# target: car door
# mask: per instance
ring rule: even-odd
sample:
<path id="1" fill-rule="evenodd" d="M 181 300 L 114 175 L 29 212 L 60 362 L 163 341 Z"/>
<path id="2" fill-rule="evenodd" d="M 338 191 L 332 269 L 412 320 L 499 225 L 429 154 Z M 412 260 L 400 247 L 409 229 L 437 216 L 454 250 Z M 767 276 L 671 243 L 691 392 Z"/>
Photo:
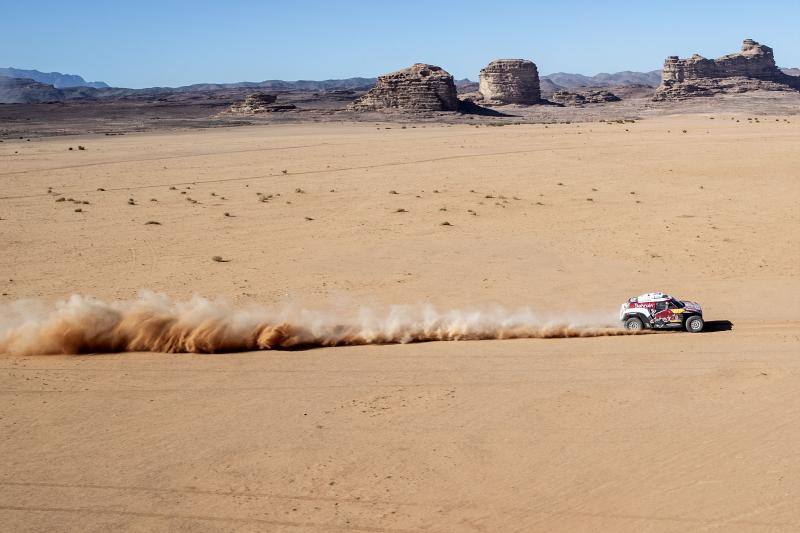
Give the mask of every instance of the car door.
<path id="1" fill-rule="evenodd" d="M 670 300 L 668 303 L 668 310 L 670 310 L 672 314 L 669 320 L 673 323 L 682 323 L 683 315 L 685 309 L 678 301 L 674 300 Z"/>
<path id="2" fill-rule="evenodd" d="M 673 314 L 672 310 L 669 307 L 667 301 L 660 301 L 656 302 L 654 318 L 656 326 L 660 326 L 662 327 L 668 323 L 672 322 Z"/>

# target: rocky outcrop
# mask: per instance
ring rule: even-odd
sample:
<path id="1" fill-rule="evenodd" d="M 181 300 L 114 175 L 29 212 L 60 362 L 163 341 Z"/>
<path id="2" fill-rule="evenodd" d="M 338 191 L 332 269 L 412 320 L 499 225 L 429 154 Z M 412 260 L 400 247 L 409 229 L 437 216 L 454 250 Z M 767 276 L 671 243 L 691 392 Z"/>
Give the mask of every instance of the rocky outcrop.
<path id="1" fill-rule="evenodd" d="M 350 105 L 350 109 L 358 111 L 381 110 L 424 111 L 457 111 L 459 103 L 453 77 L 440 67 L 427 64 L 417 63 L 408 68 L 379 77 L 375 87 Z"/>
<path id="2" fill-rule="evenodd" d="M 229 113 L 249 115 L 262 113 L 286 111 L 297 108 L 292 104 L 276 104 L 277 96 L 270 94 L 258 92 L 247 95 L 243 101 L 235 103 L 230 107 Z"/>
<path id="3" fill-rule="evenodd" d="M 747 38 L 743 43 L 741 51 L 715 59 L 707 59 L 697 54 L 687 59 L 680 59 L 676 56 L 671 56 L 666 59 L 662 73 L 662 81 L 654 96 L 654 100 L 661 100 L 700 96 L 711 96 L 715 94 L 730 92 L 734 93 L 760 89 L 767 90 L 785 90 L 800 89 L 800 80 L 784 73 L 776 66 L 772 48 Z"/>
<path id="4" fill-rule="evenodd" d="M 538 71 L 536 66 L 532 61 L 521 59 L 502 59 L 493 61 L 480 71 L 479 82 L 479 89 L 485 103 L 494 104 L 514 104 L 529 105 L 538 103 L 541 97 Z"/>
<path id="5" fill-rule="evenodd" d="M 620 101 L 620 98 L 611 92 L 606 90 L 587 90 L 579 92 L 564 90 L 558 90 L 551 95 L 549 101 L 566 106 L 581 106 L 587 104 L 594 104 Z"/>

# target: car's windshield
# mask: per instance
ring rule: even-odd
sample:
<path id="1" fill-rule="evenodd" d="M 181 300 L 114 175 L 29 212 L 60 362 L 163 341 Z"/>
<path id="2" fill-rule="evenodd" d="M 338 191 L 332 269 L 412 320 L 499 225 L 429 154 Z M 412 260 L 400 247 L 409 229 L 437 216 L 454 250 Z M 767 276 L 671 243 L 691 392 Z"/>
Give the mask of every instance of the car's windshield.
<path id="1" fill-rule="evenodd" d="M 670 300 L 670 307 L 678 308 L 682 308 L 686 306 L 680 301 L 673 298 L 673 299 Z"/>

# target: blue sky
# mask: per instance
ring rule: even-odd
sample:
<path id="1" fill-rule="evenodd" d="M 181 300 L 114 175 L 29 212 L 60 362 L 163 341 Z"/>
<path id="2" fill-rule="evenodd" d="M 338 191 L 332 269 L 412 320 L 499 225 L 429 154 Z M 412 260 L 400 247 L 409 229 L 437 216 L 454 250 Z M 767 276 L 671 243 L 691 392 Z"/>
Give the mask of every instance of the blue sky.
<path id="1" fill-rule="evenodd" d="M 585 1 L 471 1 L 443 2 L 411 0 L 334 1 L 163 1 L 141 0 L 133 2 L 63 0 L 30 2 L 0 0 L 0 66 L 66 72 L 124 87 L 171 86 L 203 82 L 261 81 L 267 79 L 323 79 L 359 76 L 370 77 L 418 62 L 438 64 L 458 78 L 476 79 L 479 69 L 494 58 L 513 57 L 533 59 L 542 74 L 560 71 L 590 74 L 623 70 L 652 70 L 660 67 L 667 55 L 689 56 L 696 51 L 709 58 L 736 51 L 747 36 L 774 47 L 779 66 L 800 66 L 800 0 L 619 2 Z"/>

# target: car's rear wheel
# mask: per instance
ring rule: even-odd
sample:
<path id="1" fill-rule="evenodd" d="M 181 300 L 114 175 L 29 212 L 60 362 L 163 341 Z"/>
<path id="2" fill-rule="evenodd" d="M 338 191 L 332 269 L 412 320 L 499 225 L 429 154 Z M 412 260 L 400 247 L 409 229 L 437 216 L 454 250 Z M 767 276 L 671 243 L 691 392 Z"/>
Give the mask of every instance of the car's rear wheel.
<path id="1" fill-rule="evenodd" d="M 685 324 L 685 328 L 687 332 L 694 333 L 701 332 L 704 327 L 704 323 L 703 318 L 697 315 L 693 315 L 686 319 Z"/>
<path id="2" fill-rule="evenodd" d="M 625 329 L 632 331 L 640 331 L 644 329 L 644 325 L 641 319 L 637 317 L 631 317 L 625 320 L 624 325 Z"/>

